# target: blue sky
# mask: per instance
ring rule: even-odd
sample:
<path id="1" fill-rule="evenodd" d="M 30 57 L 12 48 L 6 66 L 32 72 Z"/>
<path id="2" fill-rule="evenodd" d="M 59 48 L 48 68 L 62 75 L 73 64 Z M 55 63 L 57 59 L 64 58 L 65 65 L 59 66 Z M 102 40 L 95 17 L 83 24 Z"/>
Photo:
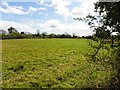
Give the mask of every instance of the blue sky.
<path id="1" fill-rule="evenodd" d="M 0 29 L 7 30 L 11 26 L 12 26 L 18 30 L 20 32 L 22 31 L 27 32 L 36 33 L 36 30 L 40 30 L 40 32 L 54 33 L 58 34 L 59 33 L 64 33 L 66 32 L 70 34 L 74 33 L 81 36 L 84 36 L 92 34 L 92 30 L 90 29 L 88 25 L 83 22 L 81 22 L 73 20 L 74 17 L 84 17 L 89 13 L 94 14 L 94 7 L 93 3 L 97 1 L 95 0 L 79 0 L 75 2 L 74 0 L 74 2 L 70 0 L 52 0 L 49 2 L 45 2 L 45 0 L 44 0 L 37 2 L 33 1 L 35 2 L 10 2 L 6 0 L 0 2 L 0 17 L 1 15 L 0 22 Z"/>

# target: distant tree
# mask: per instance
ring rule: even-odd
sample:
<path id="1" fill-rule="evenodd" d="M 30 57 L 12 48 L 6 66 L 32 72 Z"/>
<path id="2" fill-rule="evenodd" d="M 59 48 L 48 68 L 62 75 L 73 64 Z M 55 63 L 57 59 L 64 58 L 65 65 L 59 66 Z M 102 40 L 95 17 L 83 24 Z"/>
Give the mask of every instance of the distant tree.
<path id="1" fill-rule="evenodd" d="M 57 34 L 55 38 L 61 38 L 61 34 Z"/>
<path id="2" fill-rule="evenodd" d="M 42 38 L 46 38 L 47 36 L 47 32 L 42 32 L 41 34 Z"/>
<path id="3" fill-rule="evenodd" d="M 21 34 L 26 34 L 23 32 L 21 32 Z"/>
<path id="4" fill-rule="evenodd" d="M 8 38 L 6 34 L 0 34 L 0 39 L 7 39 Z"/>
<path id="5" fill-rule="evenodd" d="M 20 34 L 15 32 L 11 32 L 13 33 L 8 34 L 8 38 L 11 39 L 19 39 L 20 38 Z"/>
<path id="6" fill-rule="evenodd" d="M 76 34 L 75 33 L 71 34 L 74 36 L 71 37 L 76 38 L 77 38 Z"/>
<path id="7" fill-rule="evenodd" d="M 65 38 L 71 38 L 72 36 L 66 32 L 63 34 L 65 34 Z"/>
<path id="8" fill-rule="evenodd" d="M 67 36 L 65 34 L 61 34 L 60 38 L 65 38 Z"/>
<path id="9" fill-rule="evenodd" d="M 40 34 L 40 30 L 37 29 L 36 32 L 37 33 L 36 36 L 39 36 Z"/>
<path id="10" fill-rule="evenodd" d="M 56 34 L 52 33 L 48 35 L 48 38 L 55 38 L 56 36 Z"/>
<path id="11" fill-rule="evenodd" d="M 14 32 L 19 33 L 15 28 L 11 27 L 9 28 L 8 29 L 9 34 L 10 33 Z"/>

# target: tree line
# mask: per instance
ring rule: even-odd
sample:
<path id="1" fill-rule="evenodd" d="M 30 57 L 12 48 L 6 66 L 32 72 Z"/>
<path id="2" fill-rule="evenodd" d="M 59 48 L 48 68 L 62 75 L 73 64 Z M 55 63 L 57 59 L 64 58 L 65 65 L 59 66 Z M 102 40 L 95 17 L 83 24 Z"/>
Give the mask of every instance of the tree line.
<path id="1" fill-rule="evenodd" d="M 71 35 L 66 32 L 63 34 L 58 34 L 50 33 L 52 34 L 47 34 L 47 32 L 42 32 L 41 34 L 39 30 L 36 30 L 36 34 L 28 33 L 24 32 L 20 32 L 20 34 L 14 27 L 10 27 L 9 29 L 8 27 L 8 34 L 3 33 L 1 34 L 0 35 L 0 39 L 18 39 L 31 38 L 91 38 L 91 36 L 84 36 L 80 37 L 78 36 L 74 33 Z"/>

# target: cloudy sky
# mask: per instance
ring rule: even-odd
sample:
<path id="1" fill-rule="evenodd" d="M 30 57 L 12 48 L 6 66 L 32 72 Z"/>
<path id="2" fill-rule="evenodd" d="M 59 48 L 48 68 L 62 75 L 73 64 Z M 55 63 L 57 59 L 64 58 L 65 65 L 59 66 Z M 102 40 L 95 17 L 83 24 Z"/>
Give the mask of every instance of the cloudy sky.
<path id="1" fill-rule="evenodd" d="M 73 19 L 76 17 L 85 17 L 88 13 L 94 14 L 94 4 L 92 4 L 96 2 L 96 0 L 57 0 L 48 0 L 50 1 L 44 0 L 40 0 L 28 2 L 29 1 L 23 2 L 17 2 L 10 0 L 12 1 L 10 1 L 5 0 L 0 2 L 0 29 L 6 30 L 6 32 L 8 28 L 12 26 L 12 27 L 16 28 L 19 32 L 23 32 L 21 31 L 27 32 L 36 33 L 36 30 L 40 30 L 40 32 L 54 33 L 58 34 L 59 33 L 61 34 L 66 32 L 70 34 L 74 33 L 77 35 L 81 36 L 85 35 L 84 36 L 92 34 L 92 30 L 90 29 L 88 25 L 81 21 L 80 22 Z"/>

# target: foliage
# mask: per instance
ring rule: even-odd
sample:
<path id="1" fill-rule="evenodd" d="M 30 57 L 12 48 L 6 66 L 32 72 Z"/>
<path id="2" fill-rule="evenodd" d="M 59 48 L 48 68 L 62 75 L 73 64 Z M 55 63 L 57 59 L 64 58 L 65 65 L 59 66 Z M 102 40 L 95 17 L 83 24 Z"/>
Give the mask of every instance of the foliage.
<path id="1" fill-rule="evenodd" d="M 95 4 L 95 8 L 97 13 L 98 11 L 100 15 L 103 16 L 102 21 L 103 25 L 106 26 L 112 27 L 114 30 L 119 32 L 120 34 L 120 17 L 119 19 L 120 13 L 120 2 L 106 2 L 108 3 L 103 2 L 99 2 Z M 102 15 L 105 11 L 106 13 L 104 16 Z"/>
<path id="2" fill-rule="evenodd" d="M 9 29 L 8 27 L 8 32 L 11 33 L 16 32 L 14 33 L 18 33 L 18 32 L 15 28 L 11 27 Z"/>
<path id="3" fill-rule="evenodd" d="M 107 63 L 109 63 L 116 72 L 116 76 L 113 79 L 115 80 L 110 80 L 111 84 L 110 86 L 116 87 L 120 87 L 120 52 L 119 54 L 120 50 L 120 21 L 120 2 L 99 2 L 95 3 L 95 12 L 98 13 L 98 14 L 94 16 L 90 15 L 89 15 L 85 18 L 84 19 L 78 18 L 73 18 L 76 20 L 83 20 L 88 23 L 91 27 L 92 28 L 94 29 L 95 33 L 94 38 L 93 36 L 93 41 L 91 44 L 92 48 L 93 46 L 94 52 L 92 56 L 92 58 L 95 62 L 97 60 L 101 60 L 101 62 L 106 60 L 105 55 L 100 56 L 100 52 L 101 48 L 104 48 L 109 54 L 110 55 L 107 61 Z M 119 34 L 116 36 L 111 36 L 111 32 L 112 33 L 114 32 L 118 32 Z M 105 46 L 109 45 L 110 47 L 110 48 Z M 100 44 L 93 44 L 93 43 L 97 43 L 96 42 Z M 97 26 L 96 24 L 97 22 Z M 107 42 L 109 43 L 106 43 Z"/>

